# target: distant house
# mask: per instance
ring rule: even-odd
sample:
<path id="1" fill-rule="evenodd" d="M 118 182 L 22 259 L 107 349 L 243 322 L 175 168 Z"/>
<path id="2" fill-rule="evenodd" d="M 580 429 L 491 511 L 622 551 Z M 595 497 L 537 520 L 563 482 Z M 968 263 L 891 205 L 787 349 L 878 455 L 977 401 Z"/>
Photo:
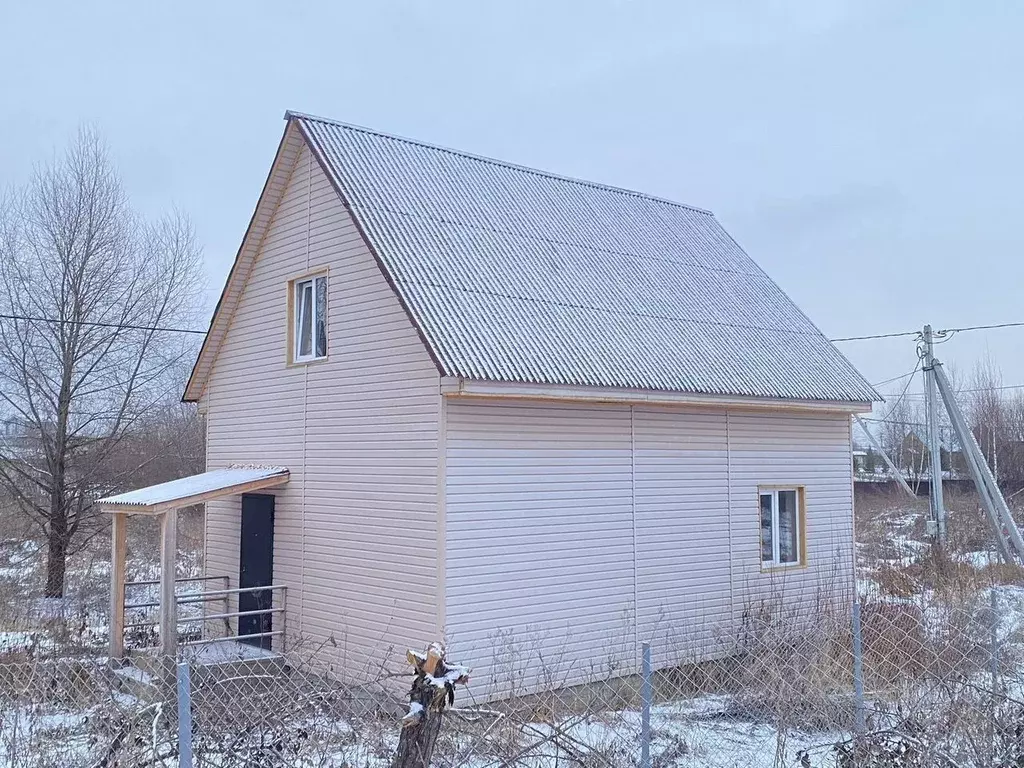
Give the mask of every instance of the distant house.
<path id="1" fill-rule="evenodd" d="M 912 427 L 904 437 L 901 443 L 897 460 L 897 465 L 913 477 L 929 473 L 930 452 L 928 446 L 928 439 L 926 431 L 922 428 Z"/>
<path id="2" fill-rule="evenodd" d="M 904 470 L 905 475 L 914 478 L 928 478 L 931 474 L 929 441 L 927 429 L 922 426 L 913 426 L 903 438 L 896 459 L 897 466 Z M 940 456 L 942 469 L 946 477 L 955 477 L 967 474 L 966 463 L 959 442 L 945 430 L 940 430 Z"/>
<path id="3" fill-rule="evenodd" d="M 518 644 L 528 658 L 595 659 L 624 637 L 628 647 L 652 638 L 664 664 L 673 637 L 739 621 L 750 602 L 777 593 L 782 582 L 791 600 L 809 599 L 825 580 L 849 587 L 854 573 L 850 414 L 869 410 L 876 392 L 707 211 L 622 189 L 576 180 L 319 118 L 290 113 L 276 157 L 183 397 L 198 404 L 207 421 L 208 470 L 224 471 L 206 485 L 206 570 L 237 587 L 284 585 L 286 631 L 319 643 L 331 638 L 355 659 L 444 637 L 484 686 L 498 645 Z M 276 467 L 242 477 L 225 467 Z M 168 495 L 199 497 L 195 483 Z M 264 489 L 238 497 L 245 480 Z M 269 626 L 244 620 L 243 635 Z"/>
<path id="4" fill-rule="evenodd" d="M 864 473 L 868 472 L 868 466 L 870 453 L 869 450 L 855 449 L 852 451 L 853 467 L 854 473 Z"/>

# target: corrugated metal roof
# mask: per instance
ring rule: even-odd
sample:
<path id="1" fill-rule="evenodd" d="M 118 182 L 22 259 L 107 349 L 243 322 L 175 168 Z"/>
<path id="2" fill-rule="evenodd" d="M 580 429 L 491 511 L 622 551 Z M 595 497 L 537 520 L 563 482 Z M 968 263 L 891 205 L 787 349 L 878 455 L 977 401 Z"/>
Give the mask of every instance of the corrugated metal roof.
<path id="1" fill-rule="evenodd" d="M 284 485 L 289 480 L 289 471 L 286 467 L 274 466 L 245 466 L 218 469 L 100 499 L 97 503 L 110 511 L 157 512 L 165 509 L 183 506 L 256 488 L 266 488 Z"/>
<path id="2" fill-rule="evenodd" d="M 702 394 L 861 402 L 879 399 L 877 393 L 770 278 L 742 250 L 709 212 L 633 192 L 558 176 L 318 118 L 290 113 L 329 172 L 446 375 L 491 381 L 637 388 Z"/>

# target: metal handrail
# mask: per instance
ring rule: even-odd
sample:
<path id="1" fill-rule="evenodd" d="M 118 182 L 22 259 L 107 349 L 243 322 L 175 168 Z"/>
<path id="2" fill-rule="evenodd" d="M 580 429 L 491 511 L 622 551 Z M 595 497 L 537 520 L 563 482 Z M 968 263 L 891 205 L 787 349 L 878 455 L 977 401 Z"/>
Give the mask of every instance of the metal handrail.
<path id="1" fill-rule="evenodd" d="M 224 580 L 226 584 L 229 578 L 226 574 L 219 576 L 183 577 L 174 579 L 176 584 L 184 583 L 199 582 L 218 580 Z M 140 581 L 125 582 L 125 587 L 142 586 L 155 586 L 161 583 L 159 580 L 144 580 Z"/>
<path id="2" fill-rule="evenodd" d="M 190 624 L 211 621 L 247 616 L 262 615 L 266 614 L 283 613 L 285 609 L 282 607 L 243 611 L 227 612 L 216 614 L 208 614 L 191 617 L 178 617 L 178 624 Z M 127 623 L 124 625 L 125 629 L 154 626 L 158 623 L 155 621 L 144 621 L 142 622 Z"/>
<path id="3" fill-rule="evenodd" d="M 282 606 L 277 608 L 270 608 L 257 610 L 228 612 L 217 614 L 209 614 L 202 617 L 182 619 L 183 622 L 188 623 L 198 621 L 208 621 L 257 615 L 280 613 L 285 612 Z"/>
<path id="4" fill-rule="evenodd" d="M 220 613 L 187 617 L 177 616 L 177 628 L 187 625 L 202 624 L 213 621 L 225 621 L 226 636 L 184 642 L 185 646 L 203 645 L 219 642 L 252 639 L 279 636 L 284 638 L 284 622 L 285 616 L 284 599 L 287 589 L 287 585 L 270 585 L 256 587 L 228 588 L 176 595 L 176 605 L 197 605 L 213 601 L 223 601 L 226 609 Z M 281 615 L 281 629 L 265 632 L 230 636 L 230 619 L 258 615 L 271 615 L 276 613 Z M 230 596 L 264 591 L 279 592 L 281 596 L 281 606 L 244 611 L 227 611 Z M 158 600 L 124 605 L 126 610 L 157 607 L 161 604 Z M 128 623 L 124 625 L 124 629 L 135 629 L 155 626 L 158 622 L 154 620 Z M 204 581 L 228 578 L 220 576 L 195 579 Z"/>
<path id="5" fill-rule="evenodd" d="M 234 588 L 219 590 L 209 590 L 211 591 L 196 594 L 204 596 L 216 596 L 247 593 L 268 590 L 268 591 L 285 590 L 286 585 L 268 585 L 264 586 L 241 588 Z"/>
<path id="6" fill-rule="evenodd" d="M 230 595 L 262 591 L 266 590 L 273 591 L 282 591 L 286 590 L 286 585 L 272 585 L 263 587 L 236 588 L 193 593 L 187 593 L 183 595 L 176 595 L 176 605 L 186 605 L 219 600 Z M 160 606 L 159 600 L 140 603 L 126 604 L 125 609 L 137 609 Z"/>
<path id="7" fill-rule="evenodd" d="M 234 641 L 260 638 L 265 637 L 284 636 L 284 630 L 275 630 L 270 632 L 249 634 L 229 637 L 208 638 L 203 640 L 191 641 L 182 644 L 186 646 L 196 646 L 228 641 Z"/>

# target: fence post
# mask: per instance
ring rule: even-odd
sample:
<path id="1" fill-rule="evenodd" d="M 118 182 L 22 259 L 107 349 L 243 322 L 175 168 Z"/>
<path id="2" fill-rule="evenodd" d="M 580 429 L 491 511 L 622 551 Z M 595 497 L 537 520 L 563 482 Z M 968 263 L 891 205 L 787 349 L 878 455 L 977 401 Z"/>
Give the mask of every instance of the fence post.
<path id="1" fill-rule="evenodd" d="M 989 747 L 989 755 L 988 766 L 996 766 L 996 728 L 999 688 L 999 668 L 998 609 L 996 588 L 994 584 L 990 588 L 990 635 L 989 658 L 991 682 L 991 696 L 990 700 L 988 729 Z"/>
<path id="2" fill-rule="evenodd" d="M 990 669 L 992 692 L 994 698 L 998 694 L 999 686 L 999 660 L 998 615 L 997 594 L 995 586 L 990 587 L 990 611 L 991 615 L 990 630 Z"/>
<path id="3" fill-rule="evenodd" d="M 641 753 L 640 768 L 650 768 L 651 764 L 650 750 L 651 744 L 651 708 L 653 696 L 653 674 L 650 643 L 644 642 L 642 646 L 642 685 L 641 690 L 642 708 L 641 731 Z"/>
<path id="4" fill-rule="evenodd" d="M 853 666 L 855 705 L 855 735 L 860 736 L 866 732 L 866 715 L 864 695 L 863 658 L 861 609 L 859 597 L 854 597 L 852 616 L 853 634 Z"/>
<path id="5" fill-rule="evenodd" d="M 181 661 L 176 665 L 177 685 L 179 768 L 193 768 L 192 741 L 191 694 L 189 665 L 187 661 Z"/>

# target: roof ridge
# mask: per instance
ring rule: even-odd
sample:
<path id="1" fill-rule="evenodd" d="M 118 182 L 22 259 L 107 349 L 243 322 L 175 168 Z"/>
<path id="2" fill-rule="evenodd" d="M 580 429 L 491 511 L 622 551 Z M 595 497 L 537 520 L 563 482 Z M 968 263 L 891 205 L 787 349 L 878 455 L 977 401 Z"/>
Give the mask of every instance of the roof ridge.
<path id="1" fill-rule="evenodd" d="M 286 109 L 284 117 L 287 120 L 296 119 L 323 123 L 444 152 L 466 158 L 561 181 L 631 196 L 665 204 L 714 217 L 713 211 L 686 203 L 682 203 L 635 190 L 556 173 L 519 164 L 423 141 L 338 120 Z"/>

